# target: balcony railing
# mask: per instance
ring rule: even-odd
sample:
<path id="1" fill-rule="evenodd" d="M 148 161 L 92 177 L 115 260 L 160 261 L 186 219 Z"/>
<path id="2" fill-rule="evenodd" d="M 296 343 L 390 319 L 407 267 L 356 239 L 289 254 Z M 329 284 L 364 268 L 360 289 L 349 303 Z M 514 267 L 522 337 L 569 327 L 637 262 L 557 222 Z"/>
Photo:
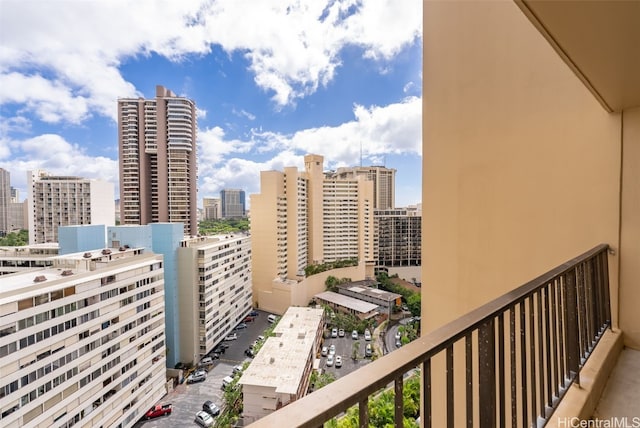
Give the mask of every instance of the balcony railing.
<path id="1" fill-rule="evenodd" d="M 359 408 L 359 427 L 368 427 L 368 399 L 378 391 L 392 385 L 395 392 L 394 426 L 403 427 L 403 376 L 414 368 L 421 366 L 423 393 L 421 397 L 421 413 L 425 427 L 447 427 L 460 426 L 489 428 L 509 426 L 518 427 L 544 426 L 571 384 L 580 382 L 580 370 L 610 323 L 607 246 L 603 244 L 504 295 L 337 380 L 317 391 L 251 424 L 252 428 L 288 426 L 317 428 L 357 404 Z"/>

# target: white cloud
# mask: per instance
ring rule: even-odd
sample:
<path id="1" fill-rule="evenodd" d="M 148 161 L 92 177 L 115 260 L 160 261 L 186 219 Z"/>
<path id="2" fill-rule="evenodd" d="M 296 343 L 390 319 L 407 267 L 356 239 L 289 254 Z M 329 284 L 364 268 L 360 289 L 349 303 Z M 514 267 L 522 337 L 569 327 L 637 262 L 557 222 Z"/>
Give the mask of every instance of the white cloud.
<path id="1" fill-rule="evenodd" d="M 69 142 L 59 135 L 53 134 L 46 134 L 23 140 L 4 140 L 3 143 L 10 147 L 13 155 L 11 159 L 0 162 L 0 166 L 11 173 L 11 185 L 16 188 L 26 197 L 27 193 L 26 176 L 28 170 L 42 169 L 52 174 L 75 176 L 105 180 L 113 183 L 117 195 L 119 190 L 118 161 L 101 156 L 90 156 L 78 145 Z"/>
<path id="2" fill-rule="evenodd" d="M 18 103 L 35 112 L 43 120 L 51 122 L 68 121 L 76 124 L 94 112 L 116 120 L 116 98 L 140 95 L 130 82 L 125 81 L 119 69 L 122 63 L 154 52 L 177 62 L 190 55 L 207 54 L 215 43 L 228 52 L 240 51 L 249 59 L 256 85 L 273 94 L 273 100 L 279 106 L 291 104 L 331 81 L 340 65 L 340 52 L 346 45 L 357 45 L 365 49 L 365 56 L 377 60 L 387 60 L 421 35 L 421 3 L 417 0 L 382 0 L 362 2 L 358 0 L 301 0 L 286 2 L 279 0 L 219 0 L 212 2 L 201 0 L 115 0 L 99 2 L 65 2 L 63 7 L 57 1 L 19 0 L 3 0 L 0 22 L 2 41 L 0 48 L 0 72 L 3 80 L 17 86 L 2 85 L 2 103 Z M 27 84 L 33 84 L 44 91 L 29 90 Z M 14 94 L 23 89 L 25 94 Z"/>
<path id="3" fill-rule="evenodd" d="M 291 166 L 303 167 L 303 155 L 310 153 L 324 155 L 326 168 L 357 165 L 362 152 L 363 159 L 369 164 L 381 164 L 385 156 L 393 154 L 421 155 L 421 122 L 422 100 L 417 97 L 409 97 L 401 102 L 385 106 L 354 106 L 354 120 L 334 127 L 311 128 L 288 135 L 271 132 L 264 132 L 259 129 L 252 130 L 251 138 L 247 141 L 233 140 L 225 141 L 224 131 L 219 127 L 198 131 L 200 142 L 198 149 L 200 183 L 199 188 L 200 197 L 216 196 L 222 188 L 243 188 L 249 193 L 259 192 L 259 171 L 275 169 L 282 171 L 284 167 Z M 264 160 L 260 162 L 238 158 L 238 156 L 249 152 L 260 155 Z"/>

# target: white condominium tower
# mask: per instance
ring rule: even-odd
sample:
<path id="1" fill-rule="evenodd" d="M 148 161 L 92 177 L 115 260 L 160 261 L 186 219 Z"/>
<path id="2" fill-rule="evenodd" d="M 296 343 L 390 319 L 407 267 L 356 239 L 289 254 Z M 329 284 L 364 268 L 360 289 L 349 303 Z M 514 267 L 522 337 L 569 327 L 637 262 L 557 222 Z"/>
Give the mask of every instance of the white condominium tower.
<path id="1" fill-rule="evenodd" d="M 157 86 L 155 99 L 133 98 L 118 100 L 121 223 L 142 225 L 160 222 L 183 223 L 185 235 L 197 236 L 197 225 L 196 108 L 193 101 L 183 97 L 179 97 L 169 90 L 161 86 Z"/>
<path id="2" fill-rule="evenodd" d="M 58 241 L 58 227 L 65 226 L 94 224 L 115 225 L 115 205 L 113 184 L 106 181 L 66 176 L 55 176 L 41 170 L 28 171 L 28 211 L 29 243 L 33 245 Z"/>

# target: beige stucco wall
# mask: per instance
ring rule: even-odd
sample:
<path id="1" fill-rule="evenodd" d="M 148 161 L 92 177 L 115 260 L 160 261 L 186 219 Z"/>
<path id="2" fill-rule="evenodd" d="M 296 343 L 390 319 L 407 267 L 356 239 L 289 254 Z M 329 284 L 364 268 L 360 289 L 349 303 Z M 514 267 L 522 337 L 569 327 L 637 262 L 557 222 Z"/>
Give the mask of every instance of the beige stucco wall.
<path id="1" fill-rule="evenodd" d="M 624 345 L 640 350 L 640 314 L 638 310 L 640 299 L 640 184 L 639 176 L 640 166 L 640 108 L 624 111 L 623 116 L 623 165 L 621 201 L 620 267 L 619 310 L 619 324 L 624 334 Z"/>
<path id="2" fill-rule="evenodd" d="M 179 328 L 180 340 L 179 361 L 186 363 L 197 363 L 199 360 L 199 346 L 198 305 L 198 286 L 199 280 L 198 276 L 197 257 L 197 249 L 185 247 L 179 249 L 177 253 L 178 259 L 178 286 Z"/>
<path id="3" fill-rule="evenodd" d="M 512 289 L 600 243 L 618 247 L 621 115 L 607 113 L 512 2 L 436 2 L 424 1 L 423 185 L 423 332 L 427 332 Z M 610 256 L 612 288 L 617 289 L 617 256 Z"/>
<path id="4" fill-rule="evenodd" d="M 273 281 L 270 291 L 261 291 L 259 298 L 260 308 L 266 311 L 281 315 L 286 311 L 289 306 L 307 306 L 314 295 L 326 290 L 325 280 L 329 276 L 333 276 L 339 279 L 344 278 L 349 278 L 354 281 L 365 280 L 367 270 L 365 262 L 361 262 L 358 266 L 348 267 L 331 270 L 319 273 L 306 278 L 302 281 L 298 282 L 290 281 L 285 282 L 279 281 Z"/>

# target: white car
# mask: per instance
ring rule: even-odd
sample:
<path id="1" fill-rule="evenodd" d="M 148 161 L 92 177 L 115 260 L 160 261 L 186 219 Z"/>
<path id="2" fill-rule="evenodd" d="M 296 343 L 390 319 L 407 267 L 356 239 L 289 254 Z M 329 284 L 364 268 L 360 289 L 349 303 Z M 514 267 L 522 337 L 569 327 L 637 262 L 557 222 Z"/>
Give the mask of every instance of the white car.
<path id="1" fill-rule="evenodd" d="M 352 339 L 357 340 L 359 337 L 357 330 L 353 330 L 352 333 Z"/>
<path id="2" fill-rule="evenodd" d="M 398 330 L 398 332 L 396 332 L 395 337 L 396 340 L 400 340 L 401 338 L 401 334 Z"/>
<path id="3" fill-rule="evenodd" d="M 366 341 L 370 341 L 371 339 L 371 334 L 369 330 L 367 328 L 364 333 L 364 337 Z"/>
<path id="4" fill-rule="evenodd" d="M 329 355 L 331 356 L 335 355 L 336 350 L 335 345 L 332 344 L 329 349 Z"/>
<path id="5" fill-rule="evenodd" d="M 328 349 L 325 345 L 324 347 L 322 347 L 321 355 L 324 357 L 326 357 L 328 354 Z"/>
<path id="6" fill-rule="evenodd" d="M 342 366 L 342 360 L 341 356 L 337 355 L 335 358 L 335 367 L 338 368 Z"/>
<path id="7" fill-rule="evenodd" d="M 327 358 L 326 362 L 326 366 L 330 367 L 333 366 L 334 362 L 334 358 L 332 354 L 330 354 Z"/>
<path id="8" fill-rule="evenodd" d="M 198 369 L 187 377 L 187 384 L 188 384 L 205 381 L 207 377 L 207 373 L 206 370 L 200 369 Z"/>
<path id="9" fill-rule="evenodd" d="M 331 337 L 333 338 L 337 338 L 338 336 L 338 330 L 335 328 L 333 328 L 331 332 Z"/>
<path id="10" fill-rule="evenodd" d="M 339 329 L 338 332 L 338 337 L 343 337 L 345 336 L 345 332 L 344 329 Z"/>
<path id="11" fill-rule="evenodd" d="M 236 333 L 232 333 L 225 337 L 224 341 L 229 341 L 236 340 L 238 337 Z"/>
<path id="12" fill-rule="evenodd" d="M 212 416 L 206 412 L 204 411 L 198 411 L 196 414 L 195 419 L 194 421 L 199 425 L 206 428 L 213 426 L 214 420 Z"/>

